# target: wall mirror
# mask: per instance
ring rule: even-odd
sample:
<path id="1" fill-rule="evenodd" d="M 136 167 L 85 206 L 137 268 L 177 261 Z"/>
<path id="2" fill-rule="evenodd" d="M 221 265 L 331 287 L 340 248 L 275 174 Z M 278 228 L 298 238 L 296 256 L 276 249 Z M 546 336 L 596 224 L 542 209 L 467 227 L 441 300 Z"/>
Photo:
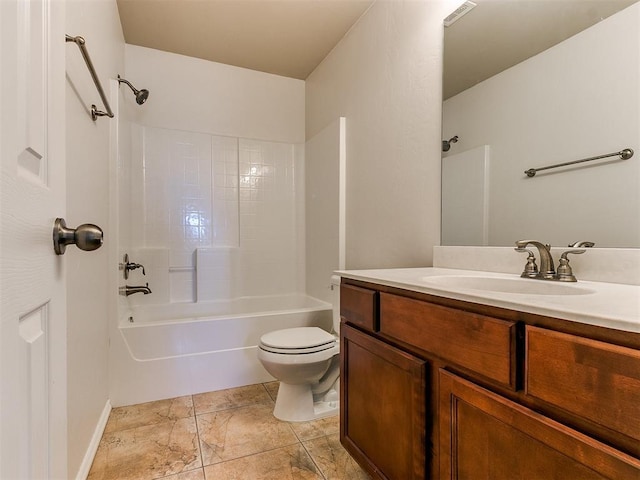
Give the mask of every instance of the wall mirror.
<path id="1" fill-rule="evenodd" d="M 561 247 L 580 240 L 594 241 L 597 247 L 640 248 L 640 4 L 637 0 L 619 1 L 473 0 L 478 4 L 445 28 L 443 95 L 443 141 L 442 168 L 443 179 L 442 245 L 475 245 L 512 246 L 517 239 L 532 238 Z M 534 177 L 526 177 L 525 170 L 616 152 L 627 148 L 634 149 L 635 155 L 626 161 L 616 157 L 540 172 Z"/>

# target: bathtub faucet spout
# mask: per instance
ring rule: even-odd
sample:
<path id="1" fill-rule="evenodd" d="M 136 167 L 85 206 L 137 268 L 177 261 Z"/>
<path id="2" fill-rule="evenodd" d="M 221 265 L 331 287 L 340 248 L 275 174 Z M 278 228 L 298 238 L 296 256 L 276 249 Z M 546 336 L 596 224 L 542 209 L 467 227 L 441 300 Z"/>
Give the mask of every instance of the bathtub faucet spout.
<path id="1" fill-rule="evenodd" d="M 124 296 L 128 296 L 136 293 L 142 293 L 146 295 L 152 293 L 152 292 L 148 286 L 147 282 L 145 286 L 131 286 L 127 285 L 119 287 L 119 294 Z"/>

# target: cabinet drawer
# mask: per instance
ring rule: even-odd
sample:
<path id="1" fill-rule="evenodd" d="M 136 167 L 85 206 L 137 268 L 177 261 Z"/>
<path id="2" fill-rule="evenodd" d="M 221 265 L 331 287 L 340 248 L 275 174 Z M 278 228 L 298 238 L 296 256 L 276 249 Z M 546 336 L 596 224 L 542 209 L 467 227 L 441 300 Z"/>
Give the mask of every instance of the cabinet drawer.
<path id="1" fill-rule="evenodd" d="M 380 293 L 380 331 L 386 335 L 433 354 L 452 364 L 466 368 L 515 390 L 516 386 L 516 327 L 515 323 L 390 294 Z"/>
<path id="2" fill-rule="evenodd" d="M 363 288 L 350 285 L 341 284 L 340 289 L 340 314 L 347 322 L 364 328 L 371 331 L 377 331 L 378 303 L 378 292 Z"/>
<path id="3" fill-rule="evenodd" d="M 640 351 L 603 342 L 535 327 L 529 326 L 526 328 L 525 367 L 525 393 L 581 417 L 625 435 L 640 442 Z"/>

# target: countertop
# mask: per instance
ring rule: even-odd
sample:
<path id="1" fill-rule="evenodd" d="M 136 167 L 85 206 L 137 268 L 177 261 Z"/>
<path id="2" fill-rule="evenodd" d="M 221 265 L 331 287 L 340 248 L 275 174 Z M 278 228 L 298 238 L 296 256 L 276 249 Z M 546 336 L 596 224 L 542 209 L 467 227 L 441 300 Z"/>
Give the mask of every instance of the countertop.
<path id="1" fill-rule="evenodd" d="M 522 279 L 519 275 L 454 269 L 425 267 L 421 268 L 382 269 L 366 270 L 344 270 L 335 272 L 341 277 L 479 304 L 487 305 L 515 310 L 630 332 L 640 333 L 640 286 L 599 282 L 583 281 L 561 284 L 570 288 L 588 289 L 590 294 L 570 295 L 511 293 L 439 285 L 430 283 L 430 277 L 461 276 L 506 279 L 516 279 L 523 282 L 549 282 L 545 280 Z"/>

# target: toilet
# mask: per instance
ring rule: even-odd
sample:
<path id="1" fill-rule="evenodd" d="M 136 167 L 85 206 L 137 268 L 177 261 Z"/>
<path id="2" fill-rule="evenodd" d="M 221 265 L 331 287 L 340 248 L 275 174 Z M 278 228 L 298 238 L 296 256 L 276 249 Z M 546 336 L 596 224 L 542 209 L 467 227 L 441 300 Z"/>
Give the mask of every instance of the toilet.
<path id="1" fill-rule="evenodd" d="M 339 338 L 340 316 L 340 276 L 331 276 L 331 282 L 333 313 L 333 332 L 330 333 L 318 327 L 305 327 L 291 328 L 269 332 L 262 336 L 258 348 L 258 358 L 268 373 L 280 381 L 274 412 L 274 416 L 280 420 L 298 422 L 313 420 L 328 417 L 339 413 L 339 375 L 340 363 L 339 358 L 340 342 Z"/>

